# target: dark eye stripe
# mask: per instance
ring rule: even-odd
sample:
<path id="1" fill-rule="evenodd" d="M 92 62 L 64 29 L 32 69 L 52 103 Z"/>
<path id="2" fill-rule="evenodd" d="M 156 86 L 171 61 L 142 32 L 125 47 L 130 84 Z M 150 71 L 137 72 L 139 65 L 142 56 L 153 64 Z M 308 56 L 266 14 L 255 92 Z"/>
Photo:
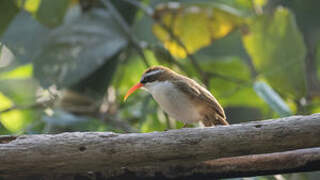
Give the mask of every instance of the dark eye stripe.
<path id="1" fill-rule="evenodd" d="M 151 74 L 148 75 L 148 73 L 143 76 L 140 81 L 141 83 L 145 83 L 152 82 L 156 80 L 157 80 L 157 79 L 159 76 L 161 72 L 153 74 Z"/>
<path id="2" fill-rule="evenodd" d="M 146 83 L 151 82 L 156 80 L 156 76 L 158 75 L 155 74 L 153 75 L 142 77 L 142 78 L 140 82 L 142 83 Z"/>

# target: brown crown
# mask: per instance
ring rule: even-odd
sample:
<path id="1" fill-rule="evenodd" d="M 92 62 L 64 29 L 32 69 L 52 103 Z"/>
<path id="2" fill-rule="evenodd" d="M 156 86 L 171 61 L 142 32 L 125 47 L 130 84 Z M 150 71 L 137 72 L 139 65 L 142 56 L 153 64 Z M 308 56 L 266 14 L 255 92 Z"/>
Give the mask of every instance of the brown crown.
<path id="1" fill-rule="evenodd" d="M 173 71 L 166 67 L 162 66 L 155 66 L 148 68 L 143 74 L 142 78 L 140 82 L 144 84 L 149 82 L 158 81 L 172 80 L 177 78 L 179 75 Z M 162 70 L 163 71 L 149 76 L 144 76 L 151 72 L 156 71 L 158 70 Z"/>

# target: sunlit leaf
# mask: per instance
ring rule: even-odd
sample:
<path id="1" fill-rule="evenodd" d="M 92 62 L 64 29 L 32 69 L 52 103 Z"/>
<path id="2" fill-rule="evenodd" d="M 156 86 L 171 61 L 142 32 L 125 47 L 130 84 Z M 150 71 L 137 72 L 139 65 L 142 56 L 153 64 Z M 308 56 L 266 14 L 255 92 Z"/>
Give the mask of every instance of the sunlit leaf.
<path id="1" fill-rule="evenodd" d="M 32 75 L 33 69 L 32 64 L 28 64 L 26 65 L 20 66 L 15 69 L 14 69 L 11 71 L 5 72 L 0 74 L 0 79 L 17 79 L 30 78 Z"/>
<path id="2" fill-rule="evenodd" d="M 9 108 L 13 105 L 12 101 L 1 93 L 0 94 L 0 110 L 3 110 Z"/>
<path id="3" fill-rule="evenodd" d="M 14 4 L 13 0 L 1 0 L 0 3 L 0 36 L 7 28 L 7 27 L 11 21 L 19 11 L 18 7 Z"/>
<path id="4" fill-rule="evenodd" d="M 210 72 L 217 73 L 226 77 L 229 77 L 229 79 L 226 79 L 219 77 L 212 76 L 210 80 L 210 91 L 218 100 L 223 106 L 243 106 L 243 105 L 251 107 L 264 107 L 264 103 L 255 93 L 250 84 L 251 80 L 251 76 L 249 67 L 240 59 L 236 57 L 231 57 L 221 60 L 215 60 L 200 62 L 204 70 Z"/>
<path id="5" fill-rule="evenodd" d="M 269 1 L 267 0 L 255 0 L 253 1 L 256 6 L 260 6 L 261 7 L 265 5 L 267 5 L 265 4 Z"/>
<path id="6" fill-rule="evenodd" d="M 258 81 L 254 83 L 254 89 L 256 92 L 270 107 L 282 117 L 292 115 L 292 112 L 288 106 L 285 102 L 280 96 L 280 95 L 273 90 L 269 85 L 263 82 L 259 81 Z"/>
<path id="7" fill-rule="evenodd" d="M 14 104 L 19 105 L 29 105 L 34 103 L 36 94 L 35 94 L 37 86 L 37 84 L 34 80 L 30 79 L 6 79 L 4 80 L 0 80 L 0 90 L 4 95 L 12 100 Z"/>
<path id="8" fill-rule="evenodd" d="M 243 22 L 242 18 L 234 13 L 231 8 L 211 7 L 206 7 L 198 5 L 187 6 L 177 3 L 169 3 L 158 7 L 154 15 L 155 18 L 170 28 L 173 34 L 179 38 L 186 47 L 189 53 L 193 53 L 201 48 L 209 45 L 213 41 L 221 38 L 227 35 Z M 186 57 L 186 52 L 175 39 L 173 39 L 169 33 L 158 24 L 154 23 L 153 30 L 154 34 L 163 42 L 165 47 L 175 56 L 181 58 Z"/>
<path id="9" fill-rule="evenodd" d="M 243 60 L 244 62 L 249 59 L 249 57 L 245 49 L 241 40 L 242 39 L 242 35 L 241 31 L 236 31 L 229 34 L 229 35 L 224 38 L 216 40 L 215 42 L 208 46 L 203 48 L 197 52 L 196 53 L 195 55 L 199 60 L 204 61 L 211 61 L 216 59 L 221 60 L 226 59 L 230 59 L 230 57 L 238 57 L 238 58 Z"/>
<path id="10" fill-rule="evenodd" d="M 13 110 L 3 113 L 0 114 L 0 120 L 2 125 L 8 130 L 13 133 L 14 133 L 18 132 L 22 130 L 22 128 L 26 127 L 31 120 L 30 112 L 21 110 Z M 13 102 L 7 97 L 0 93 L 0 110 L 3 110 L 11 107 L 12 105 L 13 107 Z"/>
<path id="11" fill-rule="evenodd" d="M 37 83 L 30 79 L 5 79 L 7 80 L 0 79 L 0 111 L 11 107 L 16 106 L 20 107 L 24 106 L 24 107 L 35 103 L 36 98 L 36 94 Z M 38 109 L 30 109 L 24 110 L 17 108 L 19 109 L 14 109 L 4 113 L 0 114 L 0 119 L 3 126 L 11 132 L 14 133 L 20 132 L 29 125 L 30 122 L 35 121 L 38 115 Z"/>
<path id="12" fill-rule="evenodd" d="M 71 23 L 61 26 L 53 31 L 49 36 L 48 43 L 39 50 L 41 50 L 34 64 L 34 71 L 35 75 L 40 81 L 43 86 L 47 87 L 53 84 L 60 86 L 70 86 L 75 84 L 97 70 L 109 60 L 113 56 L 126 46 L 127 42 L 126 38 L 119 29 L 118 25 L 109 14 L 109 13 L 103 10 L 95 10 L 84 15 Z"/>
<path id="13" fill-rule="evenodd" d="M 22 111 L 18 110 L 14 110 L 7 112 L 0 115 L 1 121 L 1 122 L 6 128 L 7 129 L 12 132 L 17 132 L 23 128 L 24 126 L 24 116 Z"/>
<path id="14" fill-rule="evenodd" d="M 27 11 L 34 14 L 38 9 L 40 5 L 42 0 L 16 0 L 17 5 L 20 7 L 22 7 Z"/>
<path id="15" fill-rule="evenodd" d="M 306 91 L 304 66 L 305 50 L 304 42 L 296 24 L 293 15 L 286 9 L 282 8 L 278 8 L 273 15 L 262 15 L 253 19 L 249 25 L 249 32 L 243 36 L 243 42 L 257 70 L 267 79 L 269 84 L 283 95 L 298 98 L 303 97 Z"/>

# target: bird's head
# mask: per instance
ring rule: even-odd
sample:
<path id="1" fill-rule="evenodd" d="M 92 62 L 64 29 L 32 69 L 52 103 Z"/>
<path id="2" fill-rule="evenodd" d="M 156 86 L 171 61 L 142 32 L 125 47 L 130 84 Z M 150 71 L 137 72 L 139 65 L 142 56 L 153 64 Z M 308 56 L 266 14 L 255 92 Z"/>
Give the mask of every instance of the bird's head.
<path id="1" fill-rule="evenodd" d="M 138 89 L 143 87 L 144 88 L 147 90 L 149 90 L 158 84 L 164 81 L 168 81 L 172 80 L 176 77 L 176 73 L 171 70 L 170 69 L 163 66 L 154 66 L 149 68 L 148 68 L 143 74 L 141 78 L 140 82 L 139 82 L 131 88 L 128 91 L 124 99 L 125 100 L 135 91 Z"/>

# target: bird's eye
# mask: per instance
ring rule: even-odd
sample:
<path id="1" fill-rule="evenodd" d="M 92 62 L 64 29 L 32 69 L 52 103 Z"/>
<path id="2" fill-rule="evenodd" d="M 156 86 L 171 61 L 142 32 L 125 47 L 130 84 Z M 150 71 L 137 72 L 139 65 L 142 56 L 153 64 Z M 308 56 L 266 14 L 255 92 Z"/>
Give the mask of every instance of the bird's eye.
<path id="1" fill-rule="evenodd" d="M 142 78 L 140 81 L 140 83 L 145 84 L 147 82 L 146 79 L 147 78 Z"/>
<path id="2" fill-rule="evenodd" d="M 155 77 L 153 76 L 144 76 L 140 81 L 140 83 L 145 84 L 151 82 L 155 80 Z"/>
<path id="3" fill-rule="evenodd" d="M 159 76 L 163 71 L 157 70 L 155 71 L 151 71 L 144 74 L 140 81 L 140 83 L 144 84 L 147 83 L 152 82 L 157 80 Z"/>

